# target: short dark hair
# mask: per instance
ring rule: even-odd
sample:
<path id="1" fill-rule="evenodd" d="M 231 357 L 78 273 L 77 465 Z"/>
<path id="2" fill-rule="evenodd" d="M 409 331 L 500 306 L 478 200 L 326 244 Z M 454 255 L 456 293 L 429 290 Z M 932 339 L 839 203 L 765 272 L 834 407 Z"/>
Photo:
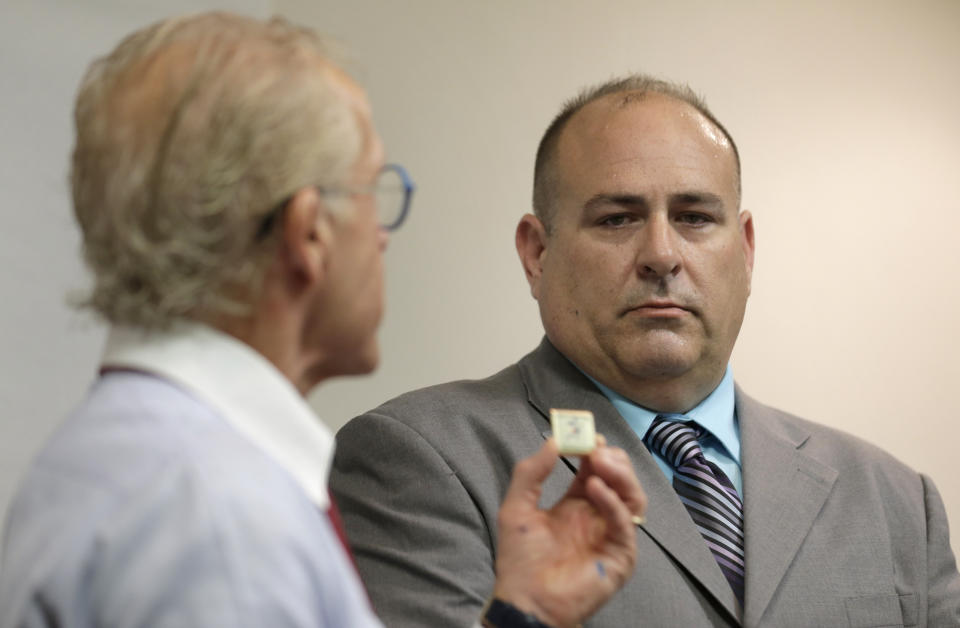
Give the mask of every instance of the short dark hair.
<path id="1" fill-rule="evenodd" d="M 674 83 L 642 74 L 632 74 L 625 77 L 621 77 L 584 89 L 575 97 L 566 102 L 546 130 L 539 144 L 536 156 L 533 191 L 533 211 L 549 231 L 551 226 L 553 199 L 557 176 L 555 168 L 556 152 L 561 133 L 571 118 L 587 104 L 612 94 L 626 94 L 629 101 L 653 93 L 663 95 L 691 105 L 720 130 L 729 142 L 734 153 L 737 175 L 736 189 L 739 195 L 741 189 L 739 152 L 731 135 L 710 111 L 704 100 L 686 84 Z"/>

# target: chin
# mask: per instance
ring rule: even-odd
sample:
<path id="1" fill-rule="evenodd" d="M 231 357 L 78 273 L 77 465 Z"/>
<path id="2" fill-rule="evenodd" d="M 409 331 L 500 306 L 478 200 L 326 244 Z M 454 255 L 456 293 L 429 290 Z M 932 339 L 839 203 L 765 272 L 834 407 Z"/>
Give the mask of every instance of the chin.
<path id="1" fill-rule="evenodd" d="M 330 347 L 327 359 L 316 368 L 317 372 L 322 373 L 320 380 L 339 377 L 360 376 L 370 374 L 378 368 L 380 355 L 378 343 L 374 339 L 365 345 L 359 347 L 354 344 L 341 343 L 336 347 Z"/>
<path id="2" fill-rule="evenodd" d="M 641 346 L 636 346 L 626 355 L 621 354 L 621 363 L 636 376 L 655 379 L 677 377 L 689 372 L 697 363 L 699 358 L 699 351 L 676 337 L 667 342 L 659 341 L 655 339 L 646 339 L 639 341 Z"/>
<path id="3" fill-rule="evenodd" d="M 379 345 L 375 338 L 368 345 L 357 351 L 356 359 L 352 366 L 350 374 L 355 375 L 364 375 L 369 374 L 375 371 L 379 365 L 380 361 L 380 356 Z"/>

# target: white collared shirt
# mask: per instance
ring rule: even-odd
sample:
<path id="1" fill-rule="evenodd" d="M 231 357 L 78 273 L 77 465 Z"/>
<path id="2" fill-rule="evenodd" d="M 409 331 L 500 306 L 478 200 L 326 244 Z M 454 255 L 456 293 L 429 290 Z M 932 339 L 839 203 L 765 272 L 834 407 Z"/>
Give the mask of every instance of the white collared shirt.
<path id="1" fill-rule="evenodd" d="M 45 625 L 44 618 L 55 617 L 69 625 L 140 626 L 269 626 L 383 628 L 370 607 L 362 585 L 327 515 L 326 480 L 333 450 L 332 438 L 291 384 L 265 358 L 241 342 L 204 326 L 184 323 L 164 332 L 112 329 L 99 378 L 77 410 L 54 432 L 26 473 L 8 512 L 0 575 L 0 626 Z"/>
<path id="2" fill-rule="evenodd" d="M 124 368 L 154 374 L 185 388 L 216 410 L 242 435 L 269 455 L 291 475 L 315 504 L 324 511 L 329 505 L 327 482 L 334 446 L 333 434 L 319 419 L 290 381 L 267 359 L 246 344 L 222 332 L 198 323 L 184 321 L 176 324 L 171 330 L 145 332 L 137 328 L 114 327 L 108 336 L 102 363 L 103 369 Z"/>

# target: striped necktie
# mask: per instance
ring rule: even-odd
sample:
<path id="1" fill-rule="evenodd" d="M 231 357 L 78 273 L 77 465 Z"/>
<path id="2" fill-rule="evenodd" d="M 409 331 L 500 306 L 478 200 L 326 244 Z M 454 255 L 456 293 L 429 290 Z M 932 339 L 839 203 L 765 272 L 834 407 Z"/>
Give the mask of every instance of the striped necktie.
<path id="1" fill-rule="evenodd" d="M 742 606 L 744 595 L 744 551 L 742 502 L 731 482 L 719 467 L 705 458 L 698 440 L 706 431 L 694 422 L 669 421 L 661 415 L 656 417 L 644 438 L 648 448 L 659 453 L 675 470 L 673 485 L 728 581 Z"/>

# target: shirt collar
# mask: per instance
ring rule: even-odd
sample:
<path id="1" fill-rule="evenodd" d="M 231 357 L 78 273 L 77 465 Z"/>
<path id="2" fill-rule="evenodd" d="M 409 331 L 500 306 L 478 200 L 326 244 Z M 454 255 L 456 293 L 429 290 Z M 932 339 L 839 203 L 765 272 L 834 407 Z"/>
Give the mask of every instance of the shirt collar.
<path id="1" fill-rule="evenodd" d="M 740 442 L 735 415 L 735 389 L 732 368 L 728 365 L 721 382 L 701 403 L 684 415 L 689 419 L 695 421 L 709 431 L 723 446 L 734 460 L 740 462 Z M 590 378 L 605 395 L 640 438 L 644 436 L 658 413 L 639 406 L 606 386 Z"/>
<path id="2" fill-rule="evenodd" d="M 182 321 L 165 331 L 146 331 L 137 328 L 116 326 L 110 329 L 102 362 L 102 368 L 129 368 L 154 374 L 185 388 L 217 411 L 238 432 L 271 457 L 289 473 L 318 507 L 325 510 L 329 505 L 327 479 L 334 447 L 332 432 L 318 418 L 293 385 L 260 353 L 238 339 L 199 323 Z"/>

